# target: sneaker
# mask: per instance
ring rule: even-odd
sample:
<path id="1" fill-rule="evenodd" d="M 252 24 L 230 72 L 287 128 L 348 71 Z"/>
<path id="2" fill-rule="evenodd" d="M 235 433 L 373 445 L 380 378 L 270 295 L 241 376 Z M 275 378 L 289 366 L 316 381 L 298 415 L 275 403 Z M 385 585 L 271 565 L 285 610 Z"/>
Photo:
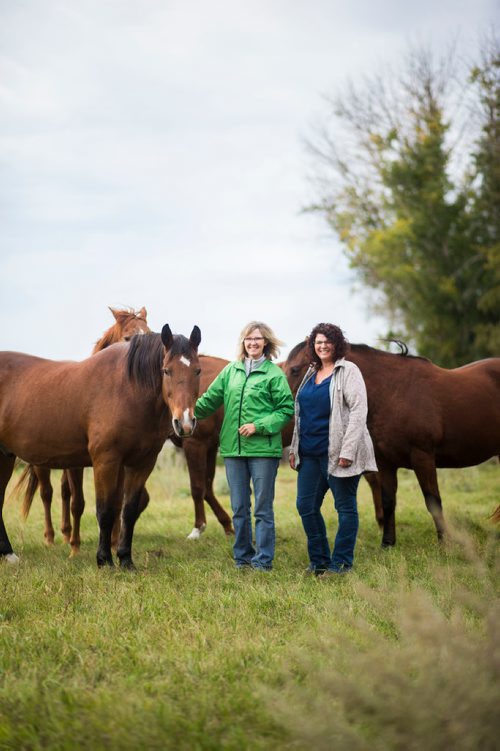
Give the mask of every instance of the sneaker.
<path id="1" fill-rule="evenodd" d="M 238 562 L 236 564 L 235 562 L 235 567 L 239 570 L 248 570 L 252 568 L 251 564 L 250 563 Z"/>
<path id="2" fill-rule="evenodd" d="M 251 567 L 254 571 L 265 572 L 269 572 L 272 570 L 272 566 L 266 567 L 258 565 L 253 565 L 252 563 Z"/>

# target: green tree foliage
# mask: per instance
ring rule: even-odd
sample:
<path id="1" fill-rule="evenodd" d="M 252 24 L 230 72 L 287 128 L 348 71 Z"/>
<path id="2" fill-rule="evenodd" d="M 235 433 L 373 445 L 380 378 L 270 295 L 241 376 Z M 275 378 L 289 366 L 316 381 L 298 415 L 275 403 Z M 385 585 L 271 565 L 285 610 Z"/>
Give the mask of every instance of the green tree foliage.
<path id="1" fill-rule="evenodd" d="M 419 352 L 447 368 L 500 353 L 500 124 L 500 57 L 498 44 L 490 41 L 480 65 L 468 72 L 468 81 L 458 85 L 453 53 L 436 63 L 428 50 L 411 51 L 401 74 L 386 72 L 350 89 L 332 103 L 333 119 L 313 145 L 321 198 L 311 209 L 321 212 L 339 237 L 360 280 L 378 294 L 376 306 L 389 320 L 393 329 L 387 335 L 401 337 L 412 343 Z"/>
<path id="2" fill-rule="evenodd" d="M 491 42 L 483 55 L 482 64 L 472 69 L 471 81 L 479 91 L 482 117 L 482 130 L 473 158 L 473 183 L 476 189 L 472 191 L 470 218 L 470 232 L 471 244 L 480 260 L 478 266 L 477 285 L 479 290 L 478 307 L 481 318 L 476 327 L 476 332 L 478 346 L 488 352 L 500 354 L 500 328 L 499 324 L 500 310 L 500 49 Z"/>

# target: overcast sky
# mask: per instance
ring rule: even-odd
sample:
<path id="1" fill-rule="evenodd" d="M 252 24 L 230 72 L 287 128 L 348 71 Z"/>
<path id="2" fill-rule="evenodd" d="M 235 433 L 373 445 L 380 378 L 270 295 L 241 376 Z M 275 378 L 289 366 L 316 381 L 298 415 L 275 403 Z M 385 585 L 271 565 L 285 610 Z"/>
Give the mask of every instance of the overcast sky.
<path id="1" fill-rule="evenodd" d="M 357 79 L 385 62 L 397 64 L 410 43 L 425 42 L 439 50 L 458 34 L 463 50 L 474 50 L 480 36 L 498 16 L 497 0 L 383 0 L 204 0 L 0 0 L 0 313 L 0 347 L 58 359 L 83 359 L 113 319 L 106 306 L 147 308 L 150 326 L 157 331 L 168 321 L 173 331 L 189 334 L 195 322 L 203 330 L 200 351 L 232 359 L 241 327 L 252 319 L 265 320 L 286 343 L 283 355 L 319 321 L 338 322 L 351 341 L 376 345 L 385 323 L 370 313 L 367 291 L 353 291 L 353 279 L 336 240 L 319 220 L 300 211 L 313 198 L 303 140 L 326 111 L 322 94 L 332 94 L 349 79 Z"/>

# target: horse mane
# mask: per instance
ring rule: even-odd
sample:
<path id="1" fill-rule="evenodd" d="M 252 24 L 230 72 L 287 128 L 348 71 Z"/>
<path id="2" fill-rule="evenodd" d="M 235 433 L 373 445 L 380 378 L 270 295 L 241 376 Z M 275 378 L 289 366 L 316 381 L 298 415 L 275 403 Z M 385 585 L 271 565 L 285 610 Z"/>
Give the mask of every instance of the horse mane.
<path id="1" fill-rule="evenodd" d="M 390 339 L 383 341 L 395 343 L 401 350 L 397 353 L 393 353 L 378 349 L 365 344 L 350 344 L 348 352 L 350 351 L 362 353 L 364 352 L 369 353 L 371 352 L 391 357 L 403 358 L 406 360 L 420 360 L 426 362 L 431 362 L 429 359 L 421 356 L 409 354 L 408 346 L 403 342 L 399 340 Z"/>
<path id="2" fill-rule="evenodd" d="M 91 354 L 93 355 L 120 340 L 116 338 L 116 328 L 119 318 L 119 321 L 122 327 L 131 320 L 139 317 L 137 312 L 131 308 L 120 310 L 114 310 L 114 314 L 118 317 L 114 324 L 107 330 L 95 344 Z"/>
<path id="3" fill-rule="evenodd" d="M 410 360 L 411 359 L 416 359 L 430 362 L 427 358 L 409 354 L 408 346 L 403 341 L 391 339 L 383 341 L 395 343 L 400 348 L 400 352 L 396 353 L 392 353 L 369 346 L 365 344 L 349 344 L 347 355 L 350 351 L 362 353 L 375 353 L 385 355 L 392 357 L 396 356 Z M 309 340 L 305 339 L 293 347 L 288 356 L 288 359 L 296 356 L 302 352 L 305 348 Z"/>
<path id="4" fill-rule="evenodd" d="M 145 334 L 132 336 L 127 356 L 127 374 L 130 380 L 134 381 L 147 390 L 157 393 L 161 389 L 162 375 L 162 366 L 164 354 L 164 348 L 160 334 L 151 332 Z M 174 357 L 183 355 L 188 358 L 193 358 L 194 350 L 189 340 L 184 335 L 174 335 L 173 341 L 168 353 L 168 361 Z"/>

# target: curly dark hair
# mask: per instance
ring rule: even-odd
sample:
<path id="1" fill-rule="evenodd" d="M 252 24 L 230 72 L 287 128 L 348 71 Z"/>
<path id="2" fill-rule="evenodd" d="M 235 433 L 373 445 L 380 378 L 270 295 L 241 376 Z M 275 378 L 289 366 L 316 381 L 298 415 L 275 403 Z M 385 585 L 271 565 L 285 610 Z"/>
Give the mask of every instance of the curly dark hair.
<path id="1" fill-rule="evenodd" d="M 327 340 L 334 345 L 334 352 L 333 357 L 334 361 L 346 355 L 349 349 L 349 344 L 342 331 L 338 326 L 328 323 L 319 323 L 312 330 L 308 338 L 308 348 L 312 363 L 317 368 L 321 368 L 321 361 L 315 351 L 314 344 L 317 334 L 323 334 Z"/>

